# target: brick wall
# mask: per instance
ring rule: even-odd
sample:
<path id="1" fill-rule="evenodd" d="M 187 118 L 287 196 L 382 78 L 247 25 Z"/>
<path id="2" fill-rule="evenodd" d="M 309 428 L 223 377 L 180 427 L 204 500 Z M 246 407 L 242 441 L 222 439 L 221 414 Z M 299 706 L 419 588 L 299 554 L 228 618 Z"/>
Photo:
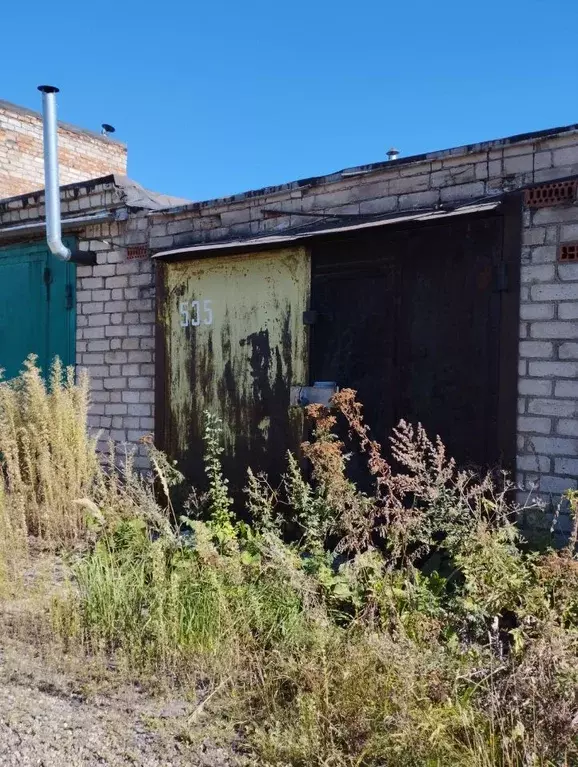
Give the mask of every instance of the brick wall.
<path id="1" fill-rule="evenodd" d="M 0 199 L 27 193 L 44 187 L 42 131 L 42 119 L 40 114 L 0 101 Z M 126 175 L 127 153 L 126 145 L 97 134 L 59 123 L 59 145 L 60 181 L 62 185 L 116 173 Z"/>
<path id="2" fill-rule="evenodd" d="M 524 246 L 522 252 L 521 280 L 518 442 L 518 483 L 527 490 L 535 490 L 547 503 L 566 489 L 578 487 L 578 338 L 578 263 L 558 263 L 557 258 L 559 243 L 578 241 L 578 206 L 572 205 L 524 212 Z M 566 516 L 562 524 L 570 524 Z"/>
<path id="3" fill-rule="evenodd" d="M 313 221 L 317 213 L 387 214 L 408 211 L 443 203 L 451 203 L 479 199 L 530 184 L 578 174 L 578 128 L 558 134 L 525 139 L 506 139 L 432 153 L 415 159 L 349 169 L 325 177 L 309 179 L 227 198 L 191 204 L 169 213 L 151 214 L 150 244 L 153 249 L 166 249 L 201 242 L 279 231 Z M 313 214 L 311 219 L 289 215 L 272 218 L 264 216 L 262 208 L 272 208 Z"/>
<path id="4" fill-rule="evenodd" d="M 88 370 L 91 380 L 91 406 L 89 420 L 90 427 L 101 434 L 101 447 L 108 439 L 135 444 L 144 435 L 154 431 L 154 286 L 153 265 L 150 259 L 128 259 L 127 246 L 147 242 L 147 211 L 133 212 L 129 218 L 123 206 L 124 192 L 111 178 L 62 190 L 61 199 L 63 217 L 73 214 L 96 214 L 115 209 L 118 220 L 85 226 L 77 232 L 80 248 L 96 252 L 97 266 L 77 266 L 77 325 L 76 356 L 78 366 Z M 44 214 L 44 192 L 36 192 L 26 196 L 0 201 L 0 228 L 37 222 Z M 139 445 L 135 462 L 142 469 L 148 465 L 143 450 Z"/>
<path id="5" fill-rule="evenodd" d="M 173 213 L 151 213 L 150 242 L 153 249 L 169 249 L 201 242 L 279 231 L 314 220 L 298 216 L 264 217 L 262 208 L 318 213 L 386 213 L 401 212 L 445 202 L 464 202 L 518 189 L 529 184 L 578 175 L 578 132 L 575 128 L 558 134 L 493 142 L 431 154 L 412 161 L 349 170 L 321 179 L 313 179 L 239 196 L 186 206 Z M 578 204 L 523 212 L 523 247 L 521 258 L 520 356 L 517 479 L 523 489 L 548 501 L 567 488 L 578 486 L 578 264 L 557 264 L 556 257 L 558 243 L 578 240 Z M 566 515 L 561 525 L 570 525 Z"/>
<path id="6" fill-rule="evenodd" d="M 133 442 L 154 428 L 154 267 L 150 260 L 128 260 L 126 246 L 147 243 L 155 250 L 186 246 L 194 243 L 281 230 L 309 221 L 301 216 L 264 217 L 262 208 L 275 208 L 289 211 L 383 213 L 410 210 L 444 201 L 466 202 L 530 184 L 578 174 L 578 131 L 570 130 L 557 135 L 484 144 L 432 154 L 412 161 L 358 169 L 224 199 L 189 205 L 167 211 L 131 213 L 126 221 L 90 226 L 81 235 L 85 247 L 97 252 L 98 266 L 78 268 L 78 363 L 89 370 L 93 384 L 92 426 L 115 440 Z M 557 243 L 578 239 L 578 204 L 524 212 L 521 261 L 520 356 L 518 441 L 518 478 L 522 486 L 533 489 L 547 497 L 578 483 L 578 428 L 574 419 L 578 408 L 578 265 L 556 263 Z M 123 202 L 112 182 L 63 192 L 63 212 L 92 211 Z M 0 203 L 0 225 L 38 218 L 42 213 L 43 194 L 36 194 L 23 203 L 21 199 Z M 138 462 L 144 466 L 144 456 L 139 454 Z"/>
<path id="7" fill-rule="evenodd" d="M 147 221 L 145 213 L 132 216 L 126 221 L 87 227 L 82 247 L 97 252 L 97 266 L 77 266 L 77 364 L 89 370 L 92 384 L 92 407 L 90 413 L 90 426 L 101 432 L 102 440 L 112 439 L 117 442 L 136 444 L 142 436 L 154 432 L 154 285 L 153 266 L 150 259 L 127 259 L 127 244 L 145 244 Z M 139 467 L 145 467 L 147 462 L 141 445 L 134 463 Z"/>

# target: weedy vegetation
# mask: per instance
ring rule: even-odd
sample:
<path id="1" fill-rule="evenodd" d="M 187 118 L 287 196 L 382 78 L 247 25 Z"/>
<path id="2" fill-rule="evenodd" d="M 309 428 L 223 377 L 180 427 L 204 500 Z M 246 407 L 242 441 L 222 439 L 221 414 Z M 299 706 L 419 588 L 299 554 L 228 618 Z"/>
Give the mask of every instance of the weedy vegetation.
<path id="1" fill-rule="evenodd" d="M 574 515 L 574 530 L 563 550 L 530 551 L 519 532 L 511 485 L 503 474 L 482 476 L 458 469 L 439 438 L 433 439 L 420 427 L 401 422 L 391 437 L 392 464 L 371 435 L 354 392 L 345 389 L 334 397 L 332 409 L 309 407 L 312 438 L 301 447 L 308 469 L 292 454 L 279 487 L 248 469 L 243 521 L 238 518 L 221 462 L 221 423 L 206 413 L 205 449 L 206 487 L 196 489 L 181 509 L 171 504 L 172 488 L 184 482 L 177 469 L 149 442 L 152 477 L 137 476 L 129 455 L 101 457 L 87 431 L 88 383 L 55 365 L 47 387 L 31 359 L 17 381 L 0 384 L 0 575 L 5 586 L 13 586 L 32 539 L 67 554 L 71 585 L 51 600 L 50 626 L 70 653 L 105 657 L 142 678 L 157 676 L 201 695 L 199 719 L 215 711 L 229 720 L 254 764 L 297 767 L 541 766 L 578 765 L 578 492 L 568 491 L 565 500 Z M 366 466 L 368 481 L 361 490 L 348 475 L 350 456 L 337 432 L 341 423 Z"/>

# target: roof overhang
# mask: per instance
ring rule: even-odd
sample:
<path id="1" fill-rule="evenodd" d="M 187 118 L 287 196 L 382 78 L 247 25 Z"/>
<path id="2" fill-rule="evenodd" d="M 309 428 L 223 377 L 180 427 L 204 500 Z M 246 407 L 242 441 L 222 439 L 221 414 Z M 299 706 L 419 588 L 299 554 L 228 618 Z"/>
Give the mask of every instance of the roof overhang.
<path id="1" fill-rule="evenodd" d="M 273 235 L 262 235 L 248 238 L 196 244 L 176 249 L 159 251 L 152 256 L 156 259 L 180 259 L 190 257 L 231 253 L 243 253 L 280 248 L 292 243 L 300 242 L 316 238 L 388 226 L 410 224 L 424 224 L 444 221 L 460 216 L 490 212 L 497 209 L 501 204 L 501 198 L 478 203 L 462 205 L 452 210 L 433 210 L 425 212 L 412 213 L 338 225 L 332 220 L 331 224 L 320 225 L 316 228 L 311 227 L 300 231 L 292 230 Z"/>
<path id="2" fill-rule="evenodd" d="M 108 210 L 82 216 L 75 216 L 61 219 L 61 227 L 64 232 L 71 232 L 79 230 L 87 226 L 119 220 L 125 216 L 119 215 L 120 211 L 118 210 Z M 44 235 L 46 230 L 46 225 L 44 219 L 24 224 L 0 227 L 0 241 L 9 240 L 15 240 L 32 236 L 40 235 Z"/>

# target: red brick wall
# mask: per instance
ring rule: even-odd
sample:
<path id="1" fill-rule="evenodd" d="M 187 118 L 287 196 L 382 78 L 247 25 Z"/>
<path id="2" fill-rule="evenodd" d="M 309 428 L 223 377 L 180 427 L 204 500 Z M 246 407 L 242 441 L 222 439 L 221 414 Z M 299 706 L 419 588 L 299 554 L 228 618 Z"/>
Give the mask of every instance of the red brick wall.
<path id="1" fill-rule="evenodd" d="M 42 118 L 39 114 L 0 100 L 0 199 L 38 190 L 44 187 L 42 135 Z M 126 145 L 95 133 L 60 124 L 59 137 L 60 181 L 62 185 L 99 177 L 114 173 L 126 175 L 127 152 Z"/>

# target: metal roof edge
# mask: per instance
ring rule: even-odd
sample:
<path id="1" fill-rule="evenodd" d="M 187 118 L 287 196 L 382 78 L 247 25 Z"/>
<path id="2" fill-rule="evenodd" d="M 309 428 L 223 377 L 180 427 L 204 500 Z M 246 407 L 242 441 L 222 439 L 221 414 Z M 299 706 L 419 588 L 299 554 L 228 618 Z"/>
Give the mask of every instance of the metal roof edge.
<path id="1" fill-rule="evenodd" d="M 152 255 L 152 259 L 169 259 L 187 254 L 204 253 L 222 253 L 234 251 L 240 253 L 253 250 L 274 249 L 291 242 L 297 242 L 323 236 L 332 235 L 402 223 L 419 222 L 431 222 L 466 214 L 479 213 L 496 209 L 501 205 L 501 198 L 463 205 L 451 211 L 442 211 L 434 209 L 428 212 L 410 213 L 363 222 L 290 233 L 288 232 L 275 235 L 264 235 L 238 240 L 221 241 L 200 243 L 176 249 L 160 251 Z"/>
<path id="2" fill-rule="evenodd" d="M 84 187 L 91 190 L 100 184 L 111 183 L 117 184 L 118 174 L 111 173 L 104 176 L 79 181 L 60 186 L 61 193 L 67 191 Z M 24 193 L 5 198 L 0 198 L 0 210 L 5 204 L 28 198 L 38 198 L 45 194 L 45 188 L 40 188 Z"/>
<path id="3" fill-rule="evenodd" d="M 66 232 L 75 231 L 81 228 L 97 223 L 101 223 L 118 220 L 115 210 L 106 210 L 95 213 L 62 218 L 61 223 L 62 229 Z M 0 241 L 9 240 L 16 240 L 23 236 L 36 235 L 44 234 L 46 227 L 44 218 L 30 222 L 21 224 L 0 227 Z"/>

